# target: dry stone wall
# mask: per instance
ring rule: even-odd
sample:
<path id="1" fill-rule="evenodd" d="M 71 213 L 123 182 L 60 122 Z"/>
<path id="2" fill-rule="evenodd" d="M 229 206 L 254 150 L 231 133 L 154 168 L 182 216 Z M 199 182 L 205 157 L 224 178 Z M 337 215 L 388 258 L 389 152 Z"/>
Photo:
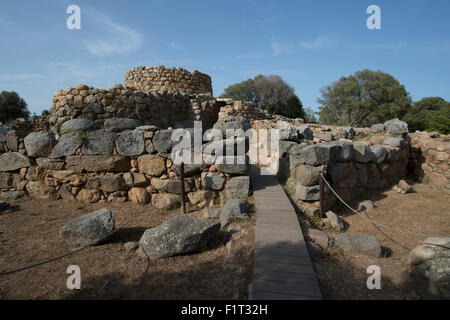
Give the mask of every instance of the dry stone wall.
<path id="1" fill-rule="evenodd" d="M 163 66 L 154 67 L 148 66 L 146 67 L 136 67 L 126 72 L 124 78 L 124 86 L 130 88 L 135 88 L 146 92 L 155 91 L 159 91 L 172 93 L 177 92 L 183 92 L 189 94 L 208 94 L 212 97 L 213 96 L 211 80 L 210 76 L 195 70 L 190 72 L 182 68 L 166 68 Z"/>
<path id="2" fill-rule="evenodd" d="M 356 129 L 349 127 L 337 127 L 302 124 L 295 124 L 284 121 L 280 121 L 267 125 L 280 130 L 280 144 L 279 177 L 286 182 L 293 198 L 300 203 L 306 213 L 318 213 L 320 174 L 322 173 L 342 199 L 347 202 L 358 199 L 365 191 L 381 189 L 397 184 L 399 180 L 407 175 L 408 161 L 410 150 L 407 125 L 397 119 L 387 124 L 389 128 L 394 125 L 399 127 L 389 133 L 376 136 L 370 136 L 370 129 Z M 327 187 L 325 187 L 325 208 L 331 208 L 338 200 Z M 254 126 L 262 126 L 261 122 L 254 122 Z"/>
<path id="3" fill-rule="evenodd" d="M 409 167 L 416 178 L 421 179 L 425 182 L 438 187 L 445 187 L 450 188 L 450 172 L 449 168 L 450 164 L 450 135 L 441 135 L 438 133 L 431 133 L 418 131 L 410 134 L 411 146 L 411 151 L 409 161 Z"/>
<path id="4" fill-rule="evenodd" d="M 172 130 L 162 130 L 154 126 L 141 126 L 132 119 L 107 119 L 102 127 L 89 119 L 74 119 L 64 123 L 61 127 L 61 135 L 44 131 L 22 134 L 13 129 L 7 132 L 6 152 L 0 155 L 0 197 L 7 199 L 14 199 L 28 195 L 35 198 L 44 198 L 74 200 L 85 202 L 130 201 L 143 204 L 150 203 L 159 209 L 172 209 L 180 205 L 180 167 L 172 162 L 170 155 L 173 145 L 170 139 Z M 246 198 L 250 190 L 250 179 L 248 175 L 248 166 L 218 165 L 204 163 L 197 165 L 186 165 L 185 171 L 187 176 L 185 187 L 190 205 L 196 208 L 204 208 L 230 198 Z M 8 130 L 2 127 L 3 132 Z"/>
<path id="5" fill-rule="evenodd" d="M 55 93 L 50 113 L 49 121 L 53 132 L 58 133 L 61 125 L 65 122 L 72 119 L 87 119 L 102 125 L 106 119 L 117 118 L 125 118 L 138 120 L 143 124 L 156 125 L 162 128 L 175 127 L 192 127 L 194 120 L 203 120 L 206 127 L 217 120 L 217 115 L 221 104 L 208 95 L 200 94 L 195 96 L 184 93 L 146 92 L 124 87 L 119 84 L 107 89 L 99 89 L 80 84 L 73 88 L 59 90 Z"/>

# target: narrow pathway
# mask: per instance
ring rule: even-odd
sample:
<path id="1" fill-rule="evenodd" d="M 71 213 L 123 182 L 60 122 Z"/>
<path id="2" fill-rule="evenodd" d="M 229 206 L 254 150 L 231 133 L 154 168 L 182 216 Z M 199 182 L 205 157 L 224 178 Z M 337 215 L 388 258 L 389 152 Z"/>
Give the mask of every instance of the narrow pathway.
<path id="1" fill-rule="evenodd" d="M 275 176 L 263 176 L 259 174 L 259 168 L 253 167 L 251 174 L 251 179 L 254 192 L 254 197 L 256 209 L 256 227 L 255 250 L 253 273 L 253 279 L 249 296 L 249 300 L 293 300 L 322 299 L 318 284 L 295 211 Z"/>

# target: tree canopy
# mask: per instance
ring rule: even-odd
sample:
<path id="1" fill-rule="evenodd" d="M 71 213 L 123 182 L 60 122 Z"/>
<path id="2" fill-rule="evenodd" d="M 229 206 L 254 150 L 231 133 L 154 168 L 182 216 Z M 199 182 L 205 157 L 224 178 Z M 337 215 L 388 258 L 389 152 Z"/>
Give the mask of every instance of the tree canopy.
<path id="1" fill-rule="evenodd" d="M 4 91 L 0 93 L 0 121 L 6 123 L 14 120 L 18 118 L 29 118 L 29 113 L 27 103 L 15 92 Z"/>
<path id="2" fill-rule="evenodd" d="M 285 82 L 280 76 L 274 75 L 267 76 L 261 75 L 256 76 L 256 77 L 231 85 L 225 89 L 221 97 L 226 98 L 230 98 L 235 100 L 250 101 L 254 102 L 258 107 L 264 109 L 273 114 L 281 115 L 292 118 L 304 117 L 304 112 L 302 102 L 294 93 L 294 89 Z"/>
<path id="3" fill-rule="evenodd" d="M 399 83 L 395 78 L 388 74 L 380 71 L 373 71 L 365 69 L 347 77 L 342 77 L 337 81 L 325 87 L 320 90 L 321 96 L 318 101 L 321 105 L 319 109 L 320 122 L 327 124 L 331 124 L 357 126 L 367 126 L 394 118 L 402 118 L 411 106 L 411 99 L 404 86 Z"/>
<path id="4" fill-rule="evenodd" d="M 411 108 L 408 111 L 403 120 L 408 123 L 409 131 L 414 131 L 416 130 L 432 132 L 433 131 L 437 131 L 444 134 L 450 134 L 450 102 L 448 102 L 442 98 L 438 97 L 427 97 L 415 102 Z"/>

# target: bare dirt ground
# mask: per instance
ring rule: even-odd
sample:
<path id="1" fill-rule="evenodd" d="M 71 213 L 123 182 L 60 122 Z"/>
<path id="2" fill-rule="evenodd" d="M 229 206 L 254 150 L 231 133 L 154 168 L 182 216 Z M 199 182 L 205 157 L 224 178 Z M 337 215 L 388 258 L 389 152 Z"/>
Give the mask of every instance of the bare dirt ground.
<path id="1" fill-rule="evenodd" d="M 358 257 L 347 257 L 342 254 L 334 247 L 316 260 L 320 271 L 320 282 L 323 295 L 325 299 L 419 299 L 414 290 L 412 279 L 409 275 L 407 260 L 410 251 L 422 242 L 426 237 L 403 234 L 376 227 L 366 221 L 346 208 L 334 212 L 343 215 L 343 219 L 348 228 L 345 232 L 353 234 L 366 234 L 375 236 L 382 246 L 384 257 L 380 258 Z M 450 235 L 450 191 L 446 189 L 436 188 L 423 184 L 414 184 L 414 193 L 400 194 L 392 190 L 381 192 L 368 193 L 362 200 L 368 199 L 374 201 L 375 208 L 367 212 L 367 216 L 379 223 L 404 231 L 434 235 Z M 366 268 L 371 265 L 378 265 L 381 270 L 381 290 L 369 290 L 365 284 L 369 275 Z M 330 235 L 337 234 L 328 228 L 326 232 Z"/>
<path id="2" fill-rule="evenodd" d="M 83 204 L 76 202 L 25 199 L 10 202 L 12 206 L 17 206 L 17 211 L 0 215 L 0 272 L 36 263 L 72 251 L 58 235 L 60 227 L 71 219 L 104 207 L 109 208 L 115 216 L 116 228 L 118 228 L 136 214 L 143 213 L 123 229 L 114 234 L 106 243 L 98 245 L 57 261 L 28 270 L 0 277 L 0 299 L 230 299 L 234 298 L 247 299 L 252 272 L 255 218 L 238 223 L 242 229 L 242 237 L 238 240 L 232 253 L 228 253 L 225 243 L 227 236 L 225 232 L 214 241 L 202 252 L 148 262 L 146 258 L 140 258 L 135 251 L 129 251 L 124 248 L 124 243 L 139 240 L 145 229 L 160 224 L 166 219 L 180 214 L 179 210 L 163 211 L 147 206 L 137 205 L 130 203 L 109 203 Z M 69 276 L 66 272 L 69 265 L 79 265 L 81 272 L 81 290 L 67 290 L 66 281 Z M 203 219 L 200 212 L 193 212 L 188 215 L 198 219 Z"/>

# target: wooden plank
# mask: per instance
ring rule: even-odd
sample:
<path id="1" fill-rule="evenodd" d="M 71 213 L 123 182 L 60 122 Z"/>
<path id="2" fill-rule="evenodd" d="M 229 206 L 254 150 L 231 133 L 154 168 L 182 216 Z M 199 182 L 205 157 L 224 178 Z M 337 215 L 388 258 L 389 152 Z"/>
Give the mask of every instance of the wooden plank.
<path id="1" fill-rule="evenodd" d="M 320 291 L 295 210 L 275 177 L 271 176 L 259 176 L 256 170 L 252 168 L 251 182 L 253 186 L 256 212 L 256 231 L 252 289 L 248 298 L 252 299 L 321 299 Z"/>

